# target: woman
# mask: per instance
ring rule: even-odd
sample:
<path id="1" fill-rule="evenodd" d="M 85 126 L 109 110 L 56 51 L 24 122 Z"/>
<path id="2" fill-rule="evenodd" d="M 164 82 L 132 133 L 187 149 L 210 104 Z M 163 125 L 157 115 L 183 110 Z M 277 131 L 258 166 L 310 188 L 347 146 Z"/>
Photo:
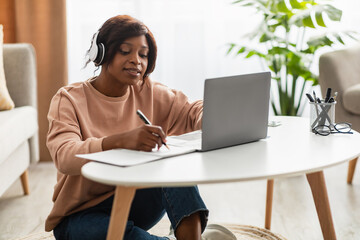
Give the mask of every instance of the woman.
<path id="1" fill-rule="evenodd" d="M 83 82 L 75 83 L 60 89 L 52 99 L 48 115 L 49 127 L 47 146 L 58 170 L 58 175 L 53 197 L 54 205 L 45 225 L 47 231 L 54 230 L 55 239 L 106 239 L 114 192 L 114 187 L 94 182 L 83 177 L 80 172 L 81 167 L 88 161 L 75 157 L 76 154 L 97 152 L 117 148 L 150 151 L 156 147 L 160 148 L 166 141 L 166 136 L 181 134 L 201 128 L 202 108 L 202 101 L 189 102 L 186 96 L 182 93 L 150 80 L 148 75 L 154 70 L 157 53 L 156 43 L 152 34 L 144 24 L 129 16 L 118 16 L 108 19 L 95 35 L 88 53 L 90 61 L 101 67 L 100 75 Z M 138 190 L 131 206 L 124 239 L 176 239 L 200 239 L 207 223 L 208 211 L 195 186 L 184 188 L 157 188 Z M 167 237 L 158 237 L 146 232 L 159 221 L 166 212 L 168 214 L 174 234 Z M 154 125 L 145 125 L 136 114 L 137 109 L 141 109 Z M 218 234 L 223 232 L 221 227 Z"/>

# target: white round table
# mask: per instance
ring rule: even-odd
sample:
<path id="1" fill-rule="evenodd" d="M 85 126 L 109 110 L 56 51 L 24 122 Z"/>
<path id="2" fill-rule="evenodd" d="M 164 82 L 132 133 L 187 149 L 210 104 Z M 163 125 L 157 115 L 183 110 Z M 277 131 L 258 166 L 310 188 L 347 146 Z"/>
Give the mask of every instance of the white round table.
<path id="1" fill-rule="evenodd" d="M 114 204 L 108 235 L 108 239 L 121 239 L 132 200 L 136 189 L 147 187 L 174 186 L 186 186 L 198 184 L 245 181 L 268 179 L 268 186 L 265 228 L 270 228 L 273 182 L 274 178 L 294 176 L 301 174 L 306 174 L 313 196 L 322 230 L 324 239 L 336 239 L 327 193 L 323 169 L 355 159 L 360 155 L 360 134 L 354 131 L 354 134 L 332 134 L 328 136 L 319 136 L 310 132 L 309 119 L 297 117 L 272 117 L 271 120 L 281 121 L 281 125 L 277 127 L 269 127 L 268 137 L 259 141 L 222 149 L 202 153 L 198 152 L 160 160 L 141 165 L 130 167 L 119 167 L 95 162 L 91 162 L 83 166 L 82 174 L 93 181 L 116 186 Z"/>

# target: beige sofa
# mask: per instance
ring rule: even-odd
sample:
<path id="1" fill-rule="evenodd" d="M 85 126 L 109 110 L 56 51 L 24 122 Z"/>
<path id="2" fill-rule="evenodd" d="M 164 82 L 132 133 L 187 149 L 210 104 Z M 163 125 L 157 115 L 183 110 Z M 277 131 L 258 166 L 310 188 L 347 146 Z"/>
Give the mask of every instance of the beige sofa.
<path id="1" fill-rule="evenodd" d="M 352 128 L 359 132 L 360 132 L 360 45 L 359 45 L 323 54 L 319 60 L 319 81 L 321 88 L 322 95 L 325 96 L 327 88 L 332 88 L 332 92 L 338 92 L 337 101 L 335 112 L 335 120 L 337 123 L 342 122 L 348 122 L 352 124 Z M 352 182 L 354 171 L 356 164 L 356 159 L 349 162 L 348 183 Z"/>
<path id="2" fill-rule="evenodd" d="M 4 67 L 6 82 L 10 95 L 15 104 L 15 108 L 11 110 L 0 111 L 0 197 L 17 178 L 21 177 L 24 193 L 29 194 L 27 178 L 27 170 L 30 163 L 39 161 L 37 109 L 36 86 L 36 61 L 34 49 L 31 44 L 4 44 L 3 54 L 4 62 Z"/>

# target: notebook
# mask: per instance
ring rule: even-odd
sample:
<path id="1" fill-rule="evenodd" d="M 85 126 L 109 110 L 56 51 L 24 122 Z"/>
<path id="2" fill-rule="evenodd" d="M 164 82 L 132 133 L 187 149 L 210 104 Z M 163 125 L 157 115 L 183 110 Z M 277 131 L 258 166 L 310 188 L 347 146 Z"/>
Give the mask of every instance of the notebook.
<path id="1" fill-rule="evenodd" d="M 204 96 L 202 126 L 202 130 L 193 132 L 178 136 L 172 136 L 167 138 L 167 144 L 171 150 L 162 147 L 159 151 L 145 152 L 121 149 L 116 149 L 97 153 L 76 155 L 79 157 L 121 166 L 130 166 L 160 159 L 197 151 L 207 151 L 251 142 L 259 140 L 267 136 L 267 129 L 269 109 L 270 88 L 271 76 L 270 72 L 255 73 L 208 79 L 205 80 L 204 87 Z"/>

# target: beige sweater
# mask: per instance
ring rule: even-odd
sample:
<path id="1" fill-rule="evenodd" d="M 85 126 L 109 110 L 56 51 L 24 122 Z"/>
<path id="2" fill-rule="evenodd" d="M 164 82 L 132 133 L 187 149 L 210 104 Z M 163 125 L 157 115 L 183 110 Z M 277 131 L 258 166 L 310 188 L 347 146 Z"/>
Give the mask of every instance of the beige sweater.
<path id="1" fill-rule="evenodd" d="M 97 91 L 91 84 L 91 79 L 85 82 L 75 83 L 60 89 L 52 99 L 48 115 L 49 127 L 47 138 L 47 146 L 58 170 L 57 183 L 54 188 L 53 201 L 53 208 L 45 223 L 45 230 L 50 231 L 66 216 L 93 206 L 106 199 L 114 193 L 114 187 L 94 182 L 85 178 L 81 174 L 81 167 L 89 161 L 75 157 L 76 154 L 97 152 L 102 150 L 102 141 L 104 137 L 130 130 L 144 124 L 136 114 L 136 110 L 140 109 L 154 125 L 160 125 L 167 135 L 176 135 L 195 130 L 201 129 L 202 107 L 202 101 L 189 102 L 186 96 L 181 92 L 173 90 L 159 83 L 151 82 L 142 86 L 131 86 L 123 97 L 108 97 Z"/>

